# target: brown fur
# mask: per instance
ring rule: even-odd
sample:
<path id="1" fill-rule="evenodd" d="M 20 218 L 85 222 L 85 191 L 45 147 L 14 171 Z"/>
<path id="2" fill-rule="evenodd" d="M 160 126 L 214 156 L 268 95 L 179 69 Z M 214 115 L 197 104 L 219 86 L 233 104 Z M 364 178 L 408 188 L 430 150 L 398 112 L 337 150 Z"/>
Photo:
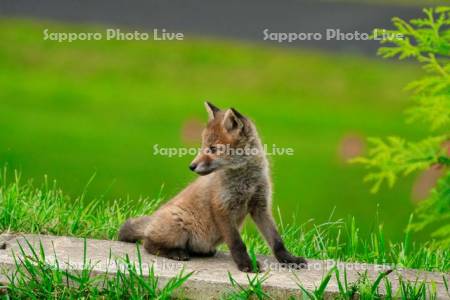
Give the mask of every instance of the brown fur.
<path id="1" fill-rule="evenodd" d="M 280 262 L 293 264 L 299 268 L 307 264 L 303 258 L 291 255 L 285 248 L 272 217 L 271 210 L 271 186 L 268 163 L 256 130 L 251 121 L 233 109 L 222 111 L 211 104 L 205 103 L 210 119 L 202 135 L 202 150 L 189 167 L 201 176 L 151 215 L 127 220 L 119 232 L 119 241 L 134 242 L 143 238 L 144 247 L 149 253 L 179 260 L 187 260 L 191 256 L 208 256 L 214 255 L 217 245 L 226 242 L 239 269 L 243 271 L 252 271 L 251 261 L 240 235 L 240 230 L 246 216 L 250 215 Z M 229 145 L 230 149 L 252 148 L 261 151 L 255 155 L 242 155 L 234 153 L 223 153 L 213 148 L 219 145 Z M 206 152 L 207 148 L 213 151 Z"/>

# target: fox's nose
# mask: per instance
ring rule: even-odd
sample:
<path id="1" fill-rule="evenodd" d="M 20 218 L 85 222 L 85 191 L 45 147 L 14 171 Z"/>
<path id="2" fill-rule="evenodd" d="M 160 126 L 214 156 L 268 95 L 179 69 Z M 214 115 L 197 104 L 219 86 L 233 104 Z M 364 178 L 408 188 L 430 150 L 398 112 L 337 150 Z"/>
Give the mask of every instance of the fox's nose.
<path id="1" fill-rule="evenodd" d="M 193 164 L 189 165 L 189 169 L 192 171 L 194 171 L 196 169 L 197 165 L 198 164 L 192 163 Z"/>

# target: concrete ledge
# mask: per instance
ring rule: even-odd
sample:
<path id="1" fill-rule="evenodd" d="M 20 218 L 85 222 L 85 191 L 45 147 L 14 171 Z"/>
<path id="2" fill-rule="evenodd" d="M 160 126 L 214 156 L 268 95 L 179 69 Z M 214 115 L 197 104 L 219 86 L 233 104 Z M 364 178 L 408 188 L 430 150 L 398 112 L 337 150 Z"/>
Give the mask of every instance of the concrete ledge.
<path id="1" fill-rule="evenodd" d="M 183 268 L 187 272 L 194 272 L 180 291 L 184 297 L 195 299 L 205 299 L 218 298 L 232 288 L 227 272 L 242 286 L 248 285 L 248 275 L 237 270 L 228 253 L 219 253 L 213 258 L 195 258 L 186 262 L 178 262 L 147 254 L 142 248 L 141 255 L 144 266 L 144 275 L 148 275 L 148 265 L 153 265 L 155 273 L 160 279 L 160 284 L 164 284 L 169 279 L 177 275 Z M 17 257 L 21 257 L 20 244 L 26 252 L 30 253 L 27 240 L 37 251 L 42 243 L 46 256 L 46 260 L 50 263 L 54 262 L 56 258 L 62 267 L 75 271 L 83 269 L 84 249 L 84 239 L 43 235 L 13 235 L 5 234 L 0 236 L 0 267 L 3 272 L 13 272 L 16 267 L 13 254 Z M 264 287 L 274 298 L 285 299 L 290 295 L 301 295 L 302 293 L 298 286 L 299 282 L 307 289 L 312 291 L 321 283 L 322 279 L 331 267 L 332 261 L 309 260 L 309 269 L 292 271 L 280 267 L 272 257 L 260 256 L 259 260 L 268 273 L 268 277 L 264 283 Z M 112 276 L 122 267 L 120 263 L 127 254 L 131 261 L 138 262 L 137 249 L 136 245 L 115 241 L 111 241 L 88 239 L 86 243 L 87 258 L 95 268 L 93 274 L 101 274 L 107 272 Z M 434 273 L 416 270 L 395 270 L 387 276 L 391 281 L 394 290 L 398 290 L 398 277 L 411 281 L 417 280 L 435 283 L 438 299 L 449 299 L 444 283 L 443 275 L 449 280 L 449 273 Z M 348 282 L 355 282 L 366 270 L 370 279 L 374 281 L 380 272 L 388 270 L 388 266 L 352 263 L 338 264 L 341 276 L 346 268 Z M 326 288 L 327 294 L 330 298 L 338 292 L 338 285 L 334 275 Z M 0 282 L 7 283 L 7 278 L 2 274 Z M 379 290 L 383 292 L 383 284 Z"/>

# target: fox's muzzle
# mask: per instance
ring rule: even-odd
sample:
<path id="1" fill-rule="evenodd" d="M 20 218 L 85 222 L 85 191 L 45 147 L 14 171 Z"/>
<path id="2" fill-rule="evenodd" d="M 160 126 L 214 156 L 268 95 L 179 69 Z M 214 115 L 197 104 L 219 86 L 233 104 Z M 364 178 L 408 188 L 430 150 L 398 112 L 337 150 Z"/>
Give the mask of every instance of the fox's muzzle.
<path id="1" fill-rule="evenodd" d="M 203 155 L 199 155 L 201 156 L 196 157 L 189 166 L 189 169 L 194 172 L 195 172 L 200 175 L 206 175 L 216 170 L 216 167 L 210 157 Z"/>
<path id="2" fill-rule="evenodd" d="M 209 166 L 205 166 L 205 164 L 203 163 L 198 164 L 192 163 L 189 167 L 190 170 L 200 175 L 207 175 L 213 172 L 216 169 Z"/>

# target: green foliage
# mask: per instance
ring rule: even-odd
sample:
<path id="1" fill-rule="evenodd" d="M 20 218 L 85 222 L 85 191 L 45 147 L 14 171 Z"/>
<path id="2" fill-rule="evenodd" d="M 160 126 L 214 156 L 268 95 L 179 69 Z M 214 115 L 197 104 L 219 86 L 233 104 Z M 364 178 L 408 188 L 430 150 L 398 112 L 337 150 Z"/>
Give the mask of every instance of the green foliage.
<path id="1" fill-rule="evenodd" d="M 385 180 L 391 188 L 394 185 L 399 175 L 407 175 L 413 172 L 427 169 L 432 165 L 440 163 L 445 153 L 445 149 L 440 145 L 448 138 L 444 136 L 430 137 L 417 142 L 410 142 L 398 137 L 391 136 L 384 140 L 380 138 L 369 138 L 368 140 L 371 145 L 368 157 L 358 157 L 352 161 L 360 163 L 376 170 L 368 174 L 363 180 L 373 182 L 372 192 L 377 192 Z"/>
<path id="2" fill-rule="evenodd" d="M 5 167 L 4 172 L 0 172 L 0 232 L 6 231 L 49 234 L 54 235 L 65 235 L 83 237 L 92 237 L 104 239 L 111 239 L 115 238 L 119 227 L 128 217 L 151 213 L 158 205 L 161 199 L 151 200 L 146 198 L 130 201 L 107 201 L 101 197 L 86 201 L 84 193 L 76 199 L 72 199 L 63 193 L 54 182 L 50 184 L 46 179 L 41 188 L 35 188 L 31 181 L 22 184 L 19 174 L 15 172 L 15 177 L 11 180 L 7 180 L 7 172 Z"/>
<path id="3" fill-rule="evenodd" d="M 432 191 L 430 196 L 427 200 L 420 203 L 417 209 L 418 221 L 412 225 L 412 228 L 416 230 L 420 230 L 433 223 L 438 219 L 441 225 L 431 236 L 441 241 L 441 244 L 450 245 L 450 234 L 449 236 L 450 228 L 450 171 L 445 176 L 439 180 L 436 188 Z"/>
<path id="4" fill-rule="evenodd" d="M 6 275 L 9 283 L 6 287 L 6 293 L 0 297 L 2 299 L 161 299 L 172 299 L 174 291 L 181 288 L 192 273 L 184 274 L 182 271 L 163 285 L 159 285 L 159 278 L 155 275 L 153 266 L 150 266 L 148 275 L 142 272 L 142 261 L 138 246 L 138 266 L 127 257 L 115 262 L 124 266 L 123 271 L 120 267 L 113 273 L 99 275 L 94 271 L 95 263 L 87 260 L 85 242 L 84 255 L 85 259 L 81 270 L 73 270 L 68 267 L 61 267 L 65 264 L 60 262 L 54 256 L 54 263 L 49 264 L 46 258 L 47 254 L 43 250 L 42 243 L 37 250 L 27 241 L 26 248 L 19 244 L 20 256 L 15 257 L 15 271 Z"/>
<path id="5" fill-rule="evenodd" d="M 88 201 L 73 201 L 54 185 L 50 188 L 47 184 L 40 188 L 35 188 L 32 183 L 22 184 L 18 175 L 8 184 L 5 173 L 0 179 L 0 231 L 47 233 L 61 235 L 70 235 L 93 238 L 115 238 L 120 224 L 131 215 L 151 214 L 159 201 L 144 201 L 132 211 L 128 212 L 129 207 L 114 205 L 110 207 L 106 201 L 93 205 Z M 5 299 L 31 298 L 86 299 L 140 299 L 144 297 L 152 299 L 166 299 L 186 281 L 187 275 L 181 274 L 163 287 L 158 287 L 158 280 L 151 269 L 148 277 L 142 276 L 142 269 L 125 257 L 123 263 L 127 266 L 127 273 L 121 272 L 104 277 L 92 276 L 92 264 L 86 260 L 82 271 L 72 272 L 47 263 L 42 248 L 35 251 L 31 247 L 26 251 L 32 255 L 21 256 L 17 261 L 22 267 L 10 277 L 11 283 L 6 288 Z M 410 231 L 407 231 L 403 242 L 396 243 L 385 240 L 383 226 L 377 225 L 367 238 L 362 237 L 354 217 L 347 222 L 339 220 L 316 225 L 307 223 L 300 226 L 282 223 L 281 232 L 288 249 L 295 254 L 317 259 L 333 259 L 339 261 L 348 261 L 385 264 L 395 266 L 446 272 L 450 267 L 450 251 L 446 249 L 433 249 L 427 244 L 416 244 L 412 242 Z M 248 276 L 248 285 L 242 286 L 229 277 L 234 290 L 224 296 L 225 299 L 270 299 L 270 295 L 262 288 L 267 277 L 266 273 Z M 356 294 L 378 295 L 377 289 L 382 279 L 371 282 L 361 279 L 355 284 L 347 281 L 345 270 L 340 283 L 340 299 L 351 299 Z M 250 246 L 251 258 L 255 261 L 257 253 L 269 254 L 269 249 L 259 235 L 244 235 L 245 243 Z M 325 289 L 330 280 L 330 273 L 324 279 L 315 291 L 305 291 L 303 296 L 317 299 L 326 295 Z M 403 289 L 405 293 L 417 293 L 406 281 Z M 68 281 L 78 283 L 71 286 L 65 285 Z M 335 276 L 339 277 L 337 268 Z"/>
<path id="6" fill-rule="evenodd" d="M 86 199 L 82 196 L 76 199 L 72 199 L 67 196 L 55 185 L 44 184 L 41 188 L 34 187 L 31 182 L 22 183 L 18 174 L 10 182 L 6 180 L 6 172 L 0 179 L 0 232 L 8 231 L 73 236 L 90 238 L 113 239 L 117 238 L 117 232 L 121 225 L 128 217 L 140 215 L 151 214 L 161 201 L 148 199 L 121 201 L 108 201 L 102 198 L 94 199 Z M 341 220 L 334 220 L 330 217 L 330 221 L 320 224 L 309 222 L 299 225 L 295 222 L 290 224 L 282 224 L 280 230 L 287 248 L 296 255 L 319 259 L 335 259 L 345 261 L 390 264 L 433 271 L 447 271 L 450 267 L 450 251 L 446 249 L 434 249 L 427 243 L 412 243 L 411 232 L 407 230 L 403 242 L 396 242 L 385 239 L 385 231 L 381 225 L 376 224 L 367 237 L 362 236 L 359 226 L 354 217 L 347 221 Z M 250 249 L 252 260 L 256 258 L 255 254 L 270 254 L 270 249 L 258 233 L 243 233 L 243 238 Z"/>
<path id="7" fill-rule="evenodd" d="M 420 280 L 412 281 L 406 280 L 399 276 L 398 281 L 399 289 L 394 289 L 391 281 L 387 276 L 395 270 L 389 270 L 385 272 L 380 272 L 374 280 L 369 277 L 367 271 L 360 273 L 358 278 L 350 283 L 348 280 L 346 271 L 344 268 L 344 274 L 341 276 L 338 268 L 334 267 L 328 273 L 324 275 L 318 287 L 311 291 L 302 286 L 301 282 L 297 279 L 297 283 L 303 294 L 301 299 L 320 300 L 331 298 L 326 293 L 326 289 L 334 274 L 339 292 L 333 299 L 345 300 L 358 299 L 368 300 L 391 299 L 414 299 L 421 300 L 437 298 L 437 293 L 433 284 L 429 284 L 425 281 Z M 445 275 L 443 276 L 444 283 L 446 281 Z M 384 287 L 382 289 L 382 283 L 384 283 Z"/>
<path id="8" fill-rule="evenodd" d="M 314 290 L 311 292 L 302 285 L 299 280 L 298 277 L 297 278 L 298 283 L 297 284 L 302 291 L 303 295 L 302 299 L 305 298 L 313 300 L 320 300 L 325 299 L 326 295 L 326 289 L 334 273 L 336 272 L 337 268 L 332 268 L 322 279 L 318 287 L 316 286 Z"/>
<path id="9" fill-rule="evenodd" d="M 414 104 L 407 112 L 409 122 L 424 123 L 430 130 L 430 136 L 426 137 L 421 140 L 413 142 L 400 137 L 390 137 L 385 140 L 378 138 L 368 139 L 372 146 L 367 157 L 359 157 L 353 161 L 365 165 L 371 170 L 364 180 L 373 183 L 372 192 L 377 192 L 384 181 L 392 187 L 400 175 L 407 175 L 413 172 L 428 169 L 432 167 L 443 169 L 443 177 L 427 199 L 417 209 L 418 221 L 411 226 L 417 230 L 422 229 L 426 226 L 434 224 L 438 225 L 447 224 L 450 217 L 450 198 L 449 194 L 450 176 L 449 142 L 450 134 L 450 7 L 439 7 L 435 9 L 424 9 L 425 17 L 407 22 L 399 18 L 394 18 L 393 23 L 397 29 L 387 32 L 393 36 L 400 36 L 404 38 L 386 39 L 381 42 L 390 46 L 379 48 L 379 54 L 385 58 L 398 57 L 399 59 L 412 58 L 421 63 L 426 74 L 422 79 L 410 83 L 407 87 L 413 94 Z M 444 225 L 432 233 L 432 237 L 438 239 L 440 245 L 450 246 L 450 225 Z"/>
<path id="10" fill-rule="evenodd" d="M 225 294 L 221 299 L 232 300 L 237 300 L 256 299 L 260 300 L 267 299 L 273 299 L 263 288 L 263 283 L 269 278 L 269 273 L 255 274 L 251 276 L 247 274 L 248 285 L 244 286 L 240 285 L 232 276 L 230 272 L 228 272 L 228 276 L 233 290 Z"/>

